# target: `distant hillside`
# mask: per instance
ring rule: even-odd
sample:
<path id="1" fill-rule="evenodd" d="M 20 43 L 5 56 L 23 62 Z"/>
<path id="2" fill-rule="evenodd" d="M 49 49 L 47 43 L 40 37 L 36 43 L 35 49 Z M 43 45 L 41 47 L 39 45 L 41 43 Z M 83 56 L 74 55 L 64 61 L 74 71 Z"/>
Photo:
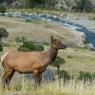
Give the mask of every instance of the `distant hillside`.
<path id="1" fill-rule="evenodd" d="M 63 8 L 68 9 L 66 8 L 71 8 L 76 5 L 76 1 L 75 3 L 76 0 L 47 0 L 46 2 L 50 3 L 52 6 L 53 2 L 55 3 L 57 8 Z M 29 3 L 33 2 L 33 0 L 5 0 L 0 0 L 1 5 L 2 3 L 7 6 L 10 7 L 18 7 L 19 6 L 20 7 L 27 6 L 27 1 L 31 2 Z M 95 8 L 95 0 L 88 0 L 91 1 L 92 4 Z M 35 1 L 42 1 L 43 3 L 43 0 L 34 0 Z M 57 1 L 57 3 L 54 2 Z M 79 1 L 80 0 L 78 0 L 78 1 Z M 45 2 L 45 1 L 44 0 L 44 2 Z M 30 5 L 31 5 L 32 4 L 30 4 Z"/>
<path id="2" fill-rule="evenodd" d="M 16 37 L 20 36 L 24 36 L 25 38 L 29 40 L 38 41 L 42 43 L 49 43 L 50 39 L 51 34 L 52 35 L 61 37 L 66 44 L 71 47 L 82 46 L 83 48 L 85 39 L 85 34 L 81 32 L 76 31 L 78 32 L 76 32 L 69 29 L 67 29 L 61 26 L 54 25 L 42 23 L 36 24 L 38 23 L 32 24 L 34 23 L 29 23 L 27 22 L 26 24 L 25 20 L 21 19 L 14 18 L 0 17 L 0 26 L 5 28 L 5 30 L 6 28 L 9 33 L 10 31 L 10 34 L 8 38 L 7 37 L 7 41 L 5 38 L 5 42 L 11 44 L 15 42 Z"/>

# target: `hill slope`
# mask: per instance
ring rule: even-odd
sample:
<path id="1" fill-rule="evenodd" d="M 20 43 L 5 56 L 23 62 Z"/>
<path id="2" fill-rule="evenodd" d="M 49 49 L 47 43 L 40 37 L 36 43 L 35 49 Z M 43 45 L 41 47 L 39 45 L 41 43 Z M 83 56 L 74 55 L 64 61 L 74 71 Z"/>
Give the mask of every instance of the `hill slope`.
<path id="1" fill-rule="evenodd" d="M 18 46 L 16 42 L 15 43 L 15 38 L 17 37 L 24 36 L 27 40 L 31 40 L 36 41 L 43 43 L 50 43 L 50 37 L 51 35 L 56 36 L 61 36 L 59 37 L 63 38 L 63 44 L 64 42 L 67 46 L 68 44 L 68 49 L 59 51 L 59 56 L 65 59 L 66 63 L 60 68 L 63 69 L 67 71 L 68 71 L 73 74 L 77 74 L 80 71 L 84 71 L 95 72 L 94 67 L 95 69 L 95 52 L 84 49 L 73 48 L 69 48 L 72 46 L 76 46 L 78 44 L 83 44 L 83 39 L 84 41 L 83 35 L 85 35 L 79 32 L 69 30 L 62 27 L 45 23 L 41 23 L 37 24 L 38 23 L 32 23 L 26 22 L 22 19 L 15 18 L 1 17 L 0 18 L 0 26 L 6 28 L 7 30 L 10 34 L 8 38 L 7 39 L 3 39 L 4 42 L 6 46 L 4 49 L 4 51 L 15 49 L 16 50 Z"/>
<path id="2" fill-rule="evenodd" d="M 41 23 L 37 24 L 37 23 L 32 24 L 34 23 L 25 22 L 24 19 L 10 18 L 4 17 L 0 17 L 0 23 L 1 27 L 3 27 L 7 29 L 10 34 L 8 38 L 6 39 L 8 43 L 9 42 L 11 41 L 12 42 L 10 43 L 15 42 L 15 38 L 19 36 L 24 36 L 27 38 L 25 39 L 32 40 L 36 41 L 34 40 L 44 43 L 49 43 L 50 37 L 52 35 L 56 36 L 60 36 L 63 39 L 64 43 L 68 45 L 69 46 L 75 46 L 84 45 L 83 43 L 85 40 L 85 36 L 82 32 L 78 32 L 63 28 L 63 27 L 55 25 L 45 23 Z"/>

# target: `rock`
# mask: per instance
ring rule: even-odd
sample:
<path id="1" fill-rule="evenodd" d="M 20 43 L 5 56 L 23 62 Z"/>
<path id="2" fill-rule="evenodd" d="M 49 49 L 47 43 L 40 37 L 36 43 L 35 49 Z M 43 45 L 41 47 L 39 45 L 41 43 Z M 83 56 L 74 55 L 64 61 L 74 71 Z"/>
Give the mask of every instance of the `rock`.
<path id="1" fill-rule="evenodd" d="M 55 80 L 55 75 L 53 70 L 47 69 L 45 70 L 47 71 L 43 72 L 42 78 L 43 76 L 43 80 L 47 81 L 51 81 Z M 26 74 L 25 77 L 29 80 L 33 79 L 33 78 L 32 74 Z"/>

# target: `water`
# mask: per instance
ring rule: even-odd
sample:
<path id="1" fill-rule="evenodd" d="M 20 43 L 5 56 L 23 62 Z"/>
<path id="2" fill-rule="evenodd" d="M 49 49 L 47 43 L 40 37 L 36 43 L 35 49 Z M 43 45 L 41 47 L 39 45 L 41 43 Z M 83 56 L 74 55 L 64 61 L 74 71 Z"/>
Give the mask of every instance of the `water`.
<path id="1" fill-rule="evenodd" d="M 94 33 L 91 31 L 90 31 L 86 28 L 82 26 L 72 23 L 66 21 L 62 18 L 59 17 L 46 14 L 35 14 L 37 13 L 33 14 L 29 14 L 15 13 L 6 13 L 2 15 L 0 12 L 0 15 L 4 16 L 5 14 L 5 16 L 16 17 L 24 18 L 25 20 L 29 20 L 33 21 L 31 20 L 45 21 L 52 24 L 63 26 L 68 29 L 77 30 L 81 32 L 85 33 L 87 42 L 91 43 L 93 46 L 94 48 L 95 46 L 95 33 Z"/>

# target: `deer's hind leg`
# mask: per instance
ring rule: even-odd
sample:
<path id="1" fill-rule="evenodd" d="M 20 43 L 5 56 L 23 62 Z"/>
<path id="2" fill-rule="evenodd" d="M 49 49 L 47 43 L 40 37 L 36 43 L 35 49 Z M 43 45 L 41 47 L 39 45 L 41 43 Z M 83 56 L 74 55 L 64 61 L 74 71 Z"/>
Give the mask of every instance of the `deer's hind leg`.
<path id="1" fill-rule="evenodd" d="M 8 70 L 10 71 L 5 71 L 5 73 L 2 79 L 3 83 L 3 87 L 5 88 L 6 86 L 9 90 L 9 83 L 14 74 L 15 71 L 13 70 Z"/>

